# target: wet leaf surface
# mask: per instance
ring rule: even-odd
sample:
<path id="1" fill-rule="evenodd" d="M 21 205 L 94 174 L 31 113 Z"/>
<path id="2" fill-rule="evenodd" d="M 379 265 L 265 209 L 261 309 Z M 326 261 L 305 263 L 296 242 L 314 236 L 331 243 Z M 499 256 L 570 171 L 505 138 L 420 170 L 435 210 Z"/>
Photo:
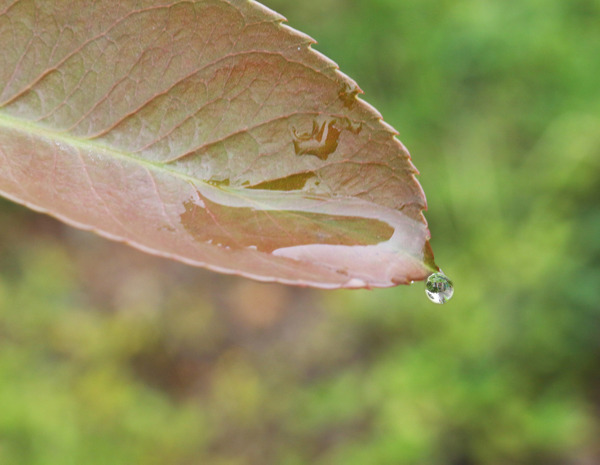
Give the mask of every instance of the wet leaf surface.
<path id="1" fill-rule="evenodd" d="M 327 288 L 387 286 L 423 279 L 436 269 L 428 243 L 429 232 L 422 214 L 426 202 L 407 152 L 376 111 L 358 97 L 358 85 L 338 71 L 335 64 L 311 48 L 312 39 L 282 24 L 283 18 L 255 2 L 214 0 L 163 2 L 157 0 L 110 2 L 50 2 L 22 0 L 0 2 L 0 149 L 0 192 L 6 197 L 74 225 L 132 245 L 144 251 L 216 270 L 260 279 Z"/>

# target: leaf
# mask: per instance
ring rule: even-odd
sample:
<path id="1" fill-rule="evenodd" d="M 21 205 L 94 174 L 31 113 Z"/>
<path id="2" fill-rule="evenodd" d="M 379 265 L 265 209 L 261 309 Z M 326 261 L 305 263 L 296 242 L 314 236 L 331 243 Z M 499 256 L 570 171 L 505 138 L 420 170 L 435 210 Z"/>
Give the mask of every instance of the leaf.
<path id="1" fill-rule="evenodd" d="M 422 212 L 426 203 L 407 152 L 374 108 L 357 98 L 360 90 L 335 64 L 311 48 L 312 39 L 282 24 L 282 17 L 255 2 L 240 0 L 182 0 L 169 3 L 159 0 L 83 1 L 1 0 L 0 5 L 0 145 L 0 192 L 10 199 L 79 227 L 149 252 L 194 265 L 262 280 L 326 288 L 387 286 L 423 279 L 436 269 L 428 242 L 429 234 Z"/>

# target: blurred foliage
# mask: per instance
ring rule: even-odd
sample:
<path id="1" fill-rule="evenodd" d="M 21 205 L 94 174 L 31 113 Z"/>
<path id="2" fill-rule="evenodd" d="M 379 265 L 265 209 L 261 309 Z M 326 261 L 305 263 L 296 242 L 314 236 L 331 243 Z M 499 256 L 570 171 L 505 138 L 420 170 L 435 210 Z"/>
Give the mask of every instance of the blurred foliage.
<path id="1" fill-rule="evenodd" d="M 377 107 L 411 151 L 430 204 L 428 215 L 437 260 L 456 285 L 454 300 L 440 308 L 424 297 L 422 284 L 385 290 L 324 292 L 270 285 L 210 273 L 145 255 L 73 229 L 2 200 L 0 208 L 0 465 L 101 464 L 317 465 L 412 464 L 444 465 L 565 464 L 600 464 L 600 174 L 600 1 L 524 0 L 520 2 L 413 0 L 308 0 L 301 2 L 270 0 L 265 3 L 289 17 L 291 25 L 319 39 L 317 49 L 334 59 L 366 92 L 365 99 Z"/>

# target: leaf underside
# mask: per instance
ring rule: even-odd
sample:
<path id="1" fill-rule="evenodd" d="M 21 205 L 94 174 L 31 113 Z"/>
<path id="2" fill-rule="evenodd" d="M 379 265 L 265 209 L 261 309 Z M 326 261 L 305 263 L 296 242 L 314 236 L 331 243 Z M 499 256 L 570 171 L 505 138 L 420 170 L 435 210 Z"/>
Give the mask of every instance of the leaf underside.
<path id="1" fill-rule="evenodd" d="M 311 48 L 313 40 L 283 24 L 284 18 L 253 1 L 233 0 L 162 1 L 156 0 L 93 1 L 0 0 L 0 193 L 10 199 L 74 225 L 153 253 L 194 265 L 262 280 L 327 288 L 383 287 L 423 279 L 436 269 L 428 242 L 429 232 L 421 211 L 427 206 L 408 153 L 374 108 L 358 98 L 359 88 L 335 64 Z"/>

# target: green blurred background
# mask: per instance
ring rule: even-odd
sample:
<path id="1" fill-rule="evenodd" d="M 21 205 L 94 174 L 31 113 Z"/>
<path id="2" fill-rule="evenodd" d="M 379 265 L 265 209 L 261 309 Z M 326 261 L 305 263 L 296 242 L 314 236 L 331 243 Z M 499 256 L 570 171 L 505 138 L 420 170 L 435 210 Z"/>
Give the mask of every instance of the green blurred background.
<path id="1" fill-rule="evenodd" d="M 293 26 L 318 39 L 317 49 L 334 59 L 365 90 L 365 99 L 377 107 L 411 151 L 430 205 L 428 215 L 437 262 L 455 282 L 455 297 L 443 307 L 428 302 L 422 283 L 387 290 L 326 292 L 264 284 L 203 271 L 149 256 L 68 227 L 3 200 L 0 205 L 0 465 L 202 464 L 207 465 L 341 465 L 600 464 L 600 1 L 594 0 L 370 0 L 267 0 L 267 5 L 286 15 Z"/>

